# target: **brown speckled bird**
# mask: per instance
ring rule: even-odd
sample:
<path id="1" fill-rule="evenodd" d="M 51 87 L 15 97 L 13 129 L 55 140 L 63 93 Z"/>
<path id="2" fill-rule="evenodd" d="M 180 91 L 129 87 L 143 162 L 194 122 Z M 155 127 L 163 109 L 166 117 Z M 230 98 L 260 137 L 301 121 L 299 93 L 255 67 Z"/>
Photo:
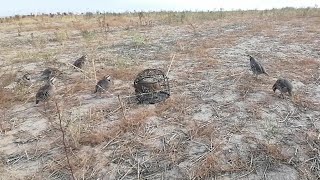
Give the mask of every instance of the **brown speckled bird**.
<path id="1" fill-rule="evenodd" d="M 52 77 L 48 80 L 47 84 L 46 84 L 39 89 L 36 95 L 36 104 L 37 104 L 41 101 L 47 102 L 46 101 L 48 100 L 54 95 L 55 91 L 55 87 L 53 83 L 54 83 L 55 79 L 55 77 Z"/>
<path id="2" fill-rule="evenodd" d="M 265 74 L 268 75 L 263 67 L 260 62 L 259 62 L 252 57 L 253 56 L 248 55 L 250 58 L 250 66 L 253 73 L 256 77 L 261 74 Z"/>
<path id="3" fill-rule="evenodd" d="M 46 69 L 42 72 L 41 76 L 41 80 L 47 80 L 47 81 L 52 77 L 57 77 L 61 75 L 62 73 L 62 72 L 55 68 L 50 68 L 50 67 Z"/>
<path id="4" fill-rule="evenodd" d="M 82 69 L 84 65 L 87 60 L 87 55 L 83 55 L 83 56 L 76 60 L 73 65 L 78 68 Z"/>
<path id="5" fill-rule="evenodd" d="M 275 83 L 272 88 L 274 92 L 278 89 L 279 90 L 281 94 L 280 95 L 283 99 L 284 97 L 283 93 L 284 93 L 288 92 L 289 96 L 292 96 L 292 91 L 293 87 L 291 83 L 287 80 L 282 78 L 279 78 Z"/>
<path id="6" fill-rule="evenodd" d="M 159 82 L 149 82 L 145 80 L 141 80 L 141 81 L 138 82 L 140 83 L 134 84 L 134 87 L 137 93 L 146 93 L 153 92 L 161 90 L 161 86 L 160 86 Z"/>
<path id="7" fill-rule="evenodd" d="M 100 93 L 107 91 L 109 88 L 111 84 L 111 78 L 108 74 L 107 76 L 104 76 L 103 79 L 99 80 L 97 84 L 96 85 L 94 93 L 99 93 L 100 96 L 102 94 Z"/>

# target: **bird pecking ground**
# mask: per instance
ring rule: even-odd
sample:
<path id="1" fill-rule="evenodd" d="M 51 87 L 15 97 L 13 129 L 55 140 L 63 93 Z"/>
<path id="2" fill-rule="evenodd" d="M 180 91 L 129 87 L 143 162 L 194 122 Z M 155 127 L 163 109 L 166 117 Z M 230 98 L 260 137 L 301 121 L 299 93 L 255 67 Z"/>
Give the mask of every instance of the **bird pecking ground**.
<path id="1" fill-rule="evenodd" d="M 81 15 L 22 17 L 0 20 L 0 84 L 0 104 L 1 108 L 0 133 L 0 179 L 97 179 L 277 179 L 281 180 L 316 179 L 320 177 L 320 10 L 315 8 L 303 9 L 288 9 L 264 11 L 254 11 L 179 13 L 170 12 L 152 13 L 134 14 Z M 171 97 L 165 101 L 154 105 L 138 105 L 127 100 L 134 95 L 133 82 L 139 72 L 148 68 L 157 68 L 167 72 L 172 59 L 172 64 L 168 75 L 171 87 Z M 37 80 L 42 71 L 48 67 L 58 68 L 63 73 L 56 81 L 57 92 L 44 109 L 43 102 L 35 106 L 35 94 L 43 82 Z M 293 97 L 279 98 L 279 92 L 272 92 L 272 86 L 279 77 L 287 78 L 293 85 Z M 93 94 L 96 82 L 105 75 L 110 75 L 114 82 L 111 89 L 101 99 Z M 269 76 L 261 75 L 256 80 L 250 71 L 248 53 L 263 64 Z M 84 54 L 88 54 L 88 61 L 82 72 L 76 70 L 70 65 Z M 33 77 L 32 85 L 22 85 L 15 82 L 27 72 Z"/>

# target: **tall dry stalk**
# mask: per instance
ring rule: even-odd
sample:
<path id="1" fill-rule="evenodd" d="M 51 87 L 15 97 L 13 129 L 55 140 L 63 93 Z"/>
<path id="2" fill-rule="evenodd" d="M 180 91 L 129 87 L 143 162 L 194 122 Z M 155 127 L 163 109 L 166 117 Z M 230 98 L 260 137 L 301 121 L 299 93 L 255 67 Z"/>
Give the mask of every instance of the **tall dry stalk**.
<path id="1" fill-rule="evenodd" d="M 175 58 L 175 54 L 174 54 L 171 59 L 171 61 L 167 71 L 166 75 L 167 77 L 169 73 L 174 59 Z"/>
<path id="2" fill-rule="evenodd" d="M 72 166 L 71 166 L 68 153 L 67 148 L 65 137 L 65 132 L 62 126 L 62 122 L 61 113 L 58 105 L 56 101 L 55 103 L 56 107 L 59 120 L 59 124 L 60 130 L 62 133 L 62 140 L 63 144 L 66 157 L 69 168 L 70 174 L 71 172 L 72 178 L 73 180 L 77 180 L 76 179 L 73 172 Z"/>
<path id="3" fill-rule="evenodd" d="M 96 70 L 95 66 L 95 62 L 93 58 L 91 58 L 92 60 L 93 71 L 96 84 L 98 82 L 97 79 Z"/>

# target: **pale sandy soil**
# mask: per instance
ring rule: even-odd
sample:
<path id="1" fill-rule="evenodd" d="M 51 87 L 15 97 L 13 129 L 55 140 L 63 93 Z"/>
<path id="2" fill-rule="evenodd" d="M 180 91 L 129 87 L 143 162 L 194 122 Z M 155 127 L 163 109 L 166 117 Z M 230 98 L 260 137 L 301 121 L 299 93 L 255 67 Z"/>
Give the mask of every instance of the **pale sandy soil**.
<path id="1" fill-rule="evenodd" d="M 0 152 L 1 156 L 0 179 L 71 179 L 71 175 L 65 154 L 56 102 L 59 109 L 66 138 L 65 143 L 74 176 L 78 179 L 265 179 L 283 180 L 314 179 L 320 178 L 320 16 L 319 9 L 311 14 L 294 15 L 250 13 L 242 15 L 238 14 L 212 19 L 190 18 L 182 22 L 168 19 L 169 15 L 163 15 L 163 19 L 144 16 L 143 21 L 153 21 L 150 25 L 139 25 L 139 18 L 135 16 L 124 17 L 114 16 L 108 17 L 109 29 L 104 30 L 98 23 L 103 19 L 98 17 L 87 18 L 81 17 L 30 18 L 0 23 L 0 74 L 1 91 Z M 166 72 L 169 66 L 172 56 L 175 56 L 168 76 L 171 87 L 171 97 L 164 102 L 153 105 L 139 105 L 128 102 L 126 97 L 134 95 L 133 80 L 138 73 L 147 68 L 159 68 Z M 56 81 L 57 92 L 55 98 L 49 101 L 49 107 L 45 110 L 43 104 L 35 105 L 35 94 L 43 82 L 37 80 L 41 72 L 48 67 L 56 67 L 64 73 Z M 96 82 L 93 61 L 98 79 L 107 74 L 112 76 L 114 83 L 110 91 L 100 99 L 92 93 Z M 293 97 L 278 98 L 279 92 L 272 92 L 272 84 L 280 77 L 284 77 L 291 81 L 294 87 Z M 250 54 L 262 63 L 270 76 L 261 75 L 256 80 L 250 72 L 248 54 Z M 89 60 L 84 69 L 85 73 L 75 71 L 69 64 L 86 52 Z M 31 86 L 18 85 L 15 81 L 28 71 L 33 78 Z M 118 94 L 125 103 L 125 118 L 119 107 Z"/>

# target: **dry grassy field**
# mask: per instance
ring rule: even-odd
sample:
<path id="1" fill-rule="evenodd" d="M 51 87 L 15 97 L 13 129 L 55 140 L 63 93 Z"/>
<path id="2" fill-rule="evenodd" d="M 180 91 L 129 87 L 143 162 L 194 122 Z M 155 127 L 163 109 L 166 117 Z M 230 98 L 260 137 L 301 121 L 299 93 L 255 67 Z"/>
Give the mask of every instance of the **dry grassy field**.
<path id="1" fill-rule="evenodd" d="M 182 179 L 268 179 L 279 180 L 320 179 L 320 8 L 294 9 L 287 8 L 282 10 L 215 12 L 155 12 L 145 13 L 65 15 L 5 18 L 0 19 L 0 179 L 6 180 L 21 179 L 97 179 L 103 180 L 124 179 Z M 133 82 L 138 72 L 148 68 L 158 68 L 168 73 L 172 94 L 165 102 L 149 105 L 132 103 L 126 99 L 134 94 Z M 37 80 L 43 70 L 49 67 L 58 68 L 63 74 L 56 79 L 56 94 L 45 109 L 43 103 L 35 104 L 35 94 L 44 83 Z M 284 99 L 272 91 L 272 86 L 280 76 L 290 80 L 294 88 L 292 98 L 286 95 Z M 110 90 L 100 98 L 93 94 L 96 82 L 105 75 L 110 75 L 114 81 Z M 248 53 L 263 64 L 269 76 L 262 75 L 255 79 L 250 69 Z M 71 64 L 85 53 L 89 59 L 82 72 L 74 69 Z M 27 85 L 16 82 L 26 73 L 30 73 L 33 82 Z"/>

